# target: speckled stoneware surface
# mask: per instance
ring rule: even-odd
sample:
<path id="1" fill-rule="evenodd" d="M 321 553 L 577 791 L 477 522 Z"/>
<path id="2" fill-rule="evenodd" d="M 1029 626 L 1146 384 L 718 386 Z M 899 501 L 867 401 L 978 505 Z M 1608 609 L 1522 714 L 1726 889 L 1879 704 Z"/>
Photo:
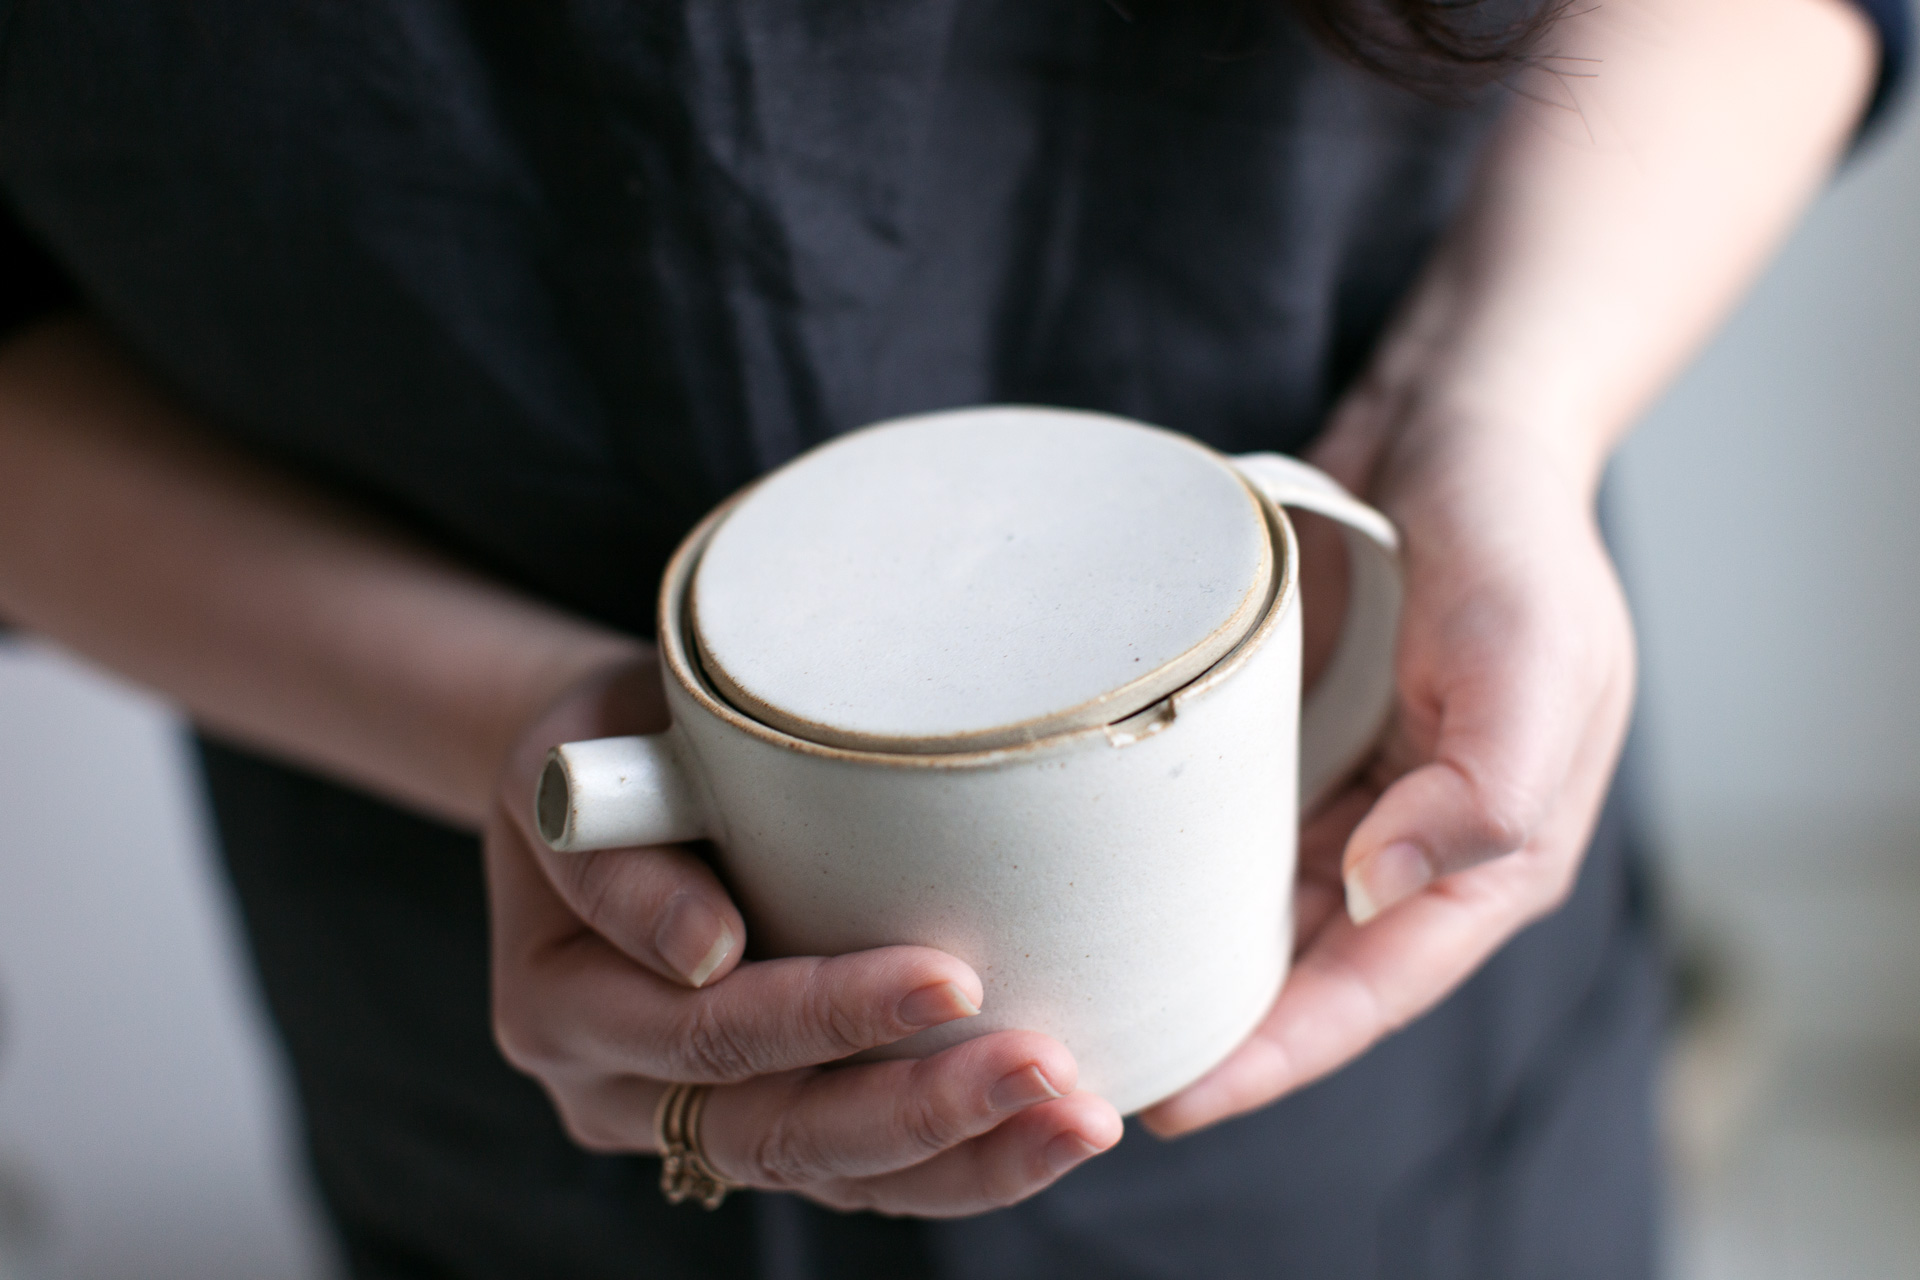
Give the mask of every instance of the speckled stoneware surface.
<path id="1" fill-rule="evenodd" d="M 943 751 L 998 746 L 1121 718 L 1169 693 L 1215 663 L 1250 631 L 1265 606 L 1275 568 L 1272 544 L 1258 502 L 1231 466 L 1183 437 L 1099 415 L 1003 408 L 906 420 L 844 437 L 782 469 L 748 493 L 716 529 L 695 570 L 690 621 L 705 673 L 728 699 L 759 719 L 808 740 L 870 750 Z"/>
<path id="2" fill-rule="evenodd" d="M 1228 459 L 1186 441 L 1118 420 L 1051 410 L 974 409 L 886 426 L 807 455 L 707 518 L 675 554 L 662 582 L 660 650 L 672 727 L 657 735 L 566 744 L 553 752 L 534 805 L 541 834 L 562 852 L 710 839 L 758 955 L 830 955 L 902 942 L 938 947 L 971 964 L 984 985 L 982 1013 L 887 1045 L 881 1054 L 922 1056 L 983 1032 L 1024 1027 L 1057 1037 L 1079 1062 L 1079 1084 L 1130 1112 L 1169 1095 L 1217 1064 L 1260 1020 L 1287 972 L 1300 786 L 1319 794 L 1367 752 L 1389 705 L 1398 584 L 1392 527 L 1308 466 L 1267 454 Z M 1306 506 L 1345 523 L 1353 553 L 1348 620 L 1336 655 L 1302 711 L 1298 561 L 1284 505 Z M 703 671 L 692 633 L 697 581 L 713 570 L 727 591 L 697 600 L 709 664 L 818 722 L 789 733 Z M 994 745 L 988 734 L 1011 724 L 1030 735 Z M 875 749 L 875 738 L 903 736 L 912 749 Z M 823 742 L 823 724 L 856 740 L 854 746 Z M 1171 687 L 1134 680 L 1136 664 Z"/>

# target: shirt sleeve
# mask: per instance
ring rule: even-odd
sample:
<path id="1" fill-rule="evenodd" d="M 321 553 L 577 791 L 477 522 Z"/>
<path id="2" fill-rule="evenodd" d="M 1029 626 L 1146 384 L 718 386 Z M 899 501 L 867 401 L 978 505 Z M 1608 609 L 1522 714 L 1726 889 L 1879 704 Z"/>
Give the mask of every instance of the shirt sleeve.
<path id="1" fill-rule="evenodd" d="M 66 273 L 26 230 L 5 198 L 0 195 L 0 342 L 28 324 L 77 301 L 77 291 Z"/>
<path id="2" fill-rule="evenodd" d="M 1909 0 L 1853 0 L 1878 31 L 1880 42 L 1880 62 L 1876 85 L 1861 125 L 1863 135 L 1878 126 L 1887 116 L 1903 85 L 1913 42 L 1913 23 Z"/>

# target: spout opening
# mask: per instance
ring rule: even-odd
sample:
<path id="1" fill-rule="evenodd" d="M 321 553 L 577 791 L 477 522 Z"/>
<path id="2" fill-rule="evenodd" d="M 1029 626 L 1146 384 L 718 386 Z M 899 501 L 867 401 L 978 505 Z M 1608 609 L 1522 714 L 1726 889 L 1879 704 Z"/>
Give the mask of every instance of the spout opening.
<path id="1" fill-rule="evenodd" d="M 560 848 L 569 833 L 569 820 L 572 808 L 569 781 L 564 764 L 557 753 L 549 756 L 538 782 L 535 807 L 537 825 L 541 835 L 549 845 Z"/>

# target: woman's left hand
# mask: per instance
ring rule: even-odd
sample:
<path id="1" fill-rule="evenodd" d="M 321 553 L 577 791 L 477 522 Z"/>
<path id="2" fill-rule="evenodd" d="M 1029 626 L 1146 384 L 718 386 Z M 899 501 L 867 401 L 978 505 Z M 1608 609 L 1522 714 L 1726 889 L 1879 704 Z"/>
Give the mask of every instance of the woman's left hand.
<path id="1" fill-rule="evenodd" d="M 1372 765 L 1313 815 L 1302 832 L 1295 961 L 1282 993 L 1250 1039 L 1208 1076 L 1142 1115 L 1151 1130 L 1171 1137 L 1259 1107 L 1353 1060 L 1379 1039 L 1429 1010 L 1519 929 L 1564 902 L 1574 882 L 1625 734 L 1634 683 L 1634 644 L 1623 596 L 1596 527 L 1590 478 L 1540 442 L 1551 435 L 1479 427 L 1404 435 L 1383 450 L 1364 409 L 1341 414 L 1312 459 L 1382 507 L 1402 530 L 1407 592 L 1397 657 L 1398 707 L 1386 741 Z M 1329 542 L 1308 538 L 1309 560 Z"/>
<path id="2" fill-rule="evenodd" d="M 1156 1132 L 1175 1135 L 1257 1107 L 1338 1067 L 1437 1003 L 1522 926 L 1556 907 L 1571 890 L 1625 733 L 1634 679 L 1633 641 L 1623 598 L 1594 523 L 1594 488 L 1608 452 L 1743 291 L 1847 145 L 1875 80 L 1876 39 L 1859 6 L 1791 0 L 1633 0 L 1572 8 L 1556 22 L 1485 149 L 1455 219 L 1311 459 L 1392 516 L 1403 533 L 1408 592 L 1398 651 L 1399 713 L 1372 770 L 1313 817 L 1302 836 L 1296 966 L 1273 1008 L 1249 1041 L 1211 1074 L 1142 1117 Z"/>

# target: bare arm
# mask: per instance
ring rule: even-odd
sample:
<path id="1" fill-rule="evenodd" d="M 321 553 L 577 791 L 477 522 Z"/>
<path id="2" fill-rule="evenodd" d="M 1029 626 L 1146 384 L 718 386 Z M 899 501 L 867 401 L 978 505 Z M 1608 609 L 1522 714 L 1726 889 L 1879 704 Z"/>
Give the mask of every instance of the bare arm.
<path id="1" fill-rule="evenodd" d="M 641 644 L 494 585 L 283 478 L 215 446 L 97 327 L 71 317 L 35 327 L 0 350 L 0 615 L 170 696 L 197 721 L 471 829 L 480 828 L 498 770 L 519 730 L 584 674 L 641 652 Z"/>
<path id="2" fill-rule="evenodd" d="M 1877 48 L 1869 24 L 1847 0 L 1606 0 L 1576 9 L 1551 35 L 1546 70 L 1523 76 L 1522 93 L 1491 144 L 1465 206 L 1364 380 L 1336 419 L 1328 450 L 1347 463 L 1378 461 L 1390 438 L 1455 438 L 1463 432 L 1508 432 L 1563 451 L 1570 480 L 1592 489 L 1611 449 L 1716 327 L 1822 185 L 1850 138 L 1871 86 Z"/>
<path id="3" fill-rule="evenodd" d="M 1874 39 L 1859 13 L 1837 0 L 1603 0 L 1560 24 L 1553 48 L 1592 61 L 1555 63 L 1580 78 L 1535 77 L 1491 145 L 1465 207 L 1361 383 L 1335 413 L 1315 458 L 1395 516 L 1407 547 L 1408 598 L 1397 660 L 1401 707 L 1378 764 L 1304 832 L 1295 971 L 1263 1026 L 1227 1064 L 1144 1117 L 1161 1133 L 1181 1133 L 1258 1106 L 1349 1061 L 1379 1038 L 1428 1010 L 1519 928 L 1558 905 L 1572 889 L 1624 735 L 1634 684 L 1633 638 L 1622 597 L 1593 520 L 1593 498 L 1609 451 L 1730 307 L 1835 163 L 1866 100 Z"/>

